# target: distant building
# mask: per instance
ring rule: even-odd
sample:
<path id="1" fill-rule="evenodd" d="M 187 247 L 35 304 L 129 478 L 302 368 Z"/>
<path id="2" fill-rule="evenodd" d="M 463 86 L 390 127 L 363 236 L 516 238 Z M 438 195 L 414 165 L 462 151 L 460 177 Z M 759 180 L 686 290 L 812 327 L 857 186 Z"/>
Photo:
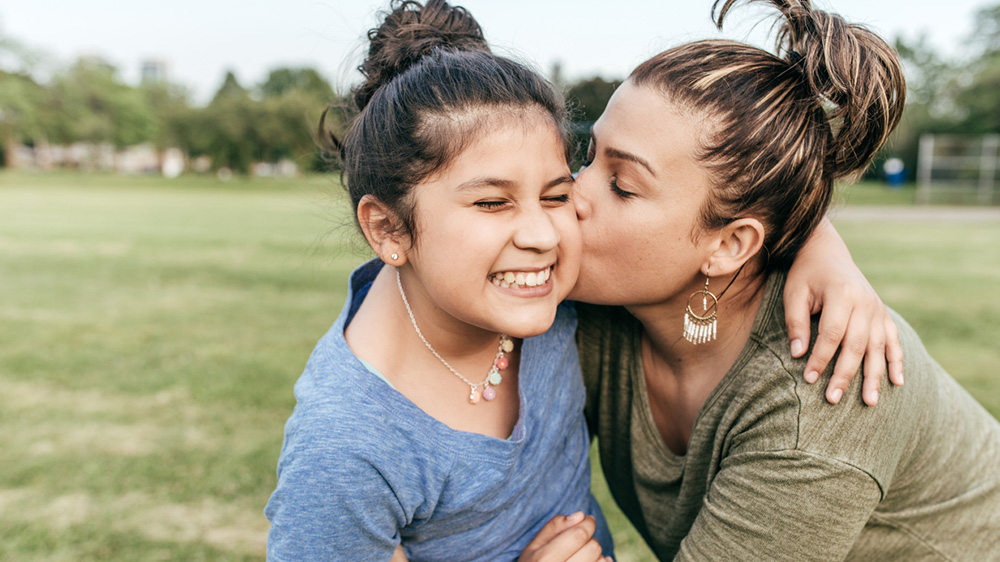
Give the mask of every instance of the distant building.
<path id="1" fill-rule="evenodd" d="M 161 59 L 146 59 L 141 64 L 141 83 L 145 84 L 152 83 L 164 83 L 168 82 L 168 65 L 166 61 Z"/>

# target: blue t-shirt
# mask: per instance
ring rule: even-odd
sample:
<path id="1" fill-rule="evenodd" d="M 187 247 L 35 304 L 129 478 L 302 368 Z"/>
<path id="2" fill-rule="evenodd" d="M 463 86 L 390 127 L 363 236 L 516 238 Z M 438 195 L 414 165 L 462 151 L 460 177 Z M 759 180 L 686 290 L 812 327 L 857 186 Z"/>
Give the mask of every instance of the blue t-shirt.
<path id="1" fill-rule="evenodd" d="M 297 405 L 285 428 L 285 438 L 278 464 L 278 484 L 264 512 L 272 524 L 267 543 L 269 561 L 332 560 L 387 562 L 400 542 L 411 561 L 481 561 L 514 560 L 552 515 L 583 511 L 596 517 L 598 526 L 595 536 L 610 556 L 613 543 L 599 506 L 590 493 L 589 437 L 583 415 L 584 392 L 575 342 L 576 312 L 569 304 L 560 305 L 553 327 L 543 335 L 523 340 L 519 373 L 520 414 L 509 440 L 454 430 L 430 416 L 367 369 L 350 351 L 343 332 L 383 264 L 374 259 L 352 273 L 348 299 L 338 320 L 317 345 L 295 389 Z"/>

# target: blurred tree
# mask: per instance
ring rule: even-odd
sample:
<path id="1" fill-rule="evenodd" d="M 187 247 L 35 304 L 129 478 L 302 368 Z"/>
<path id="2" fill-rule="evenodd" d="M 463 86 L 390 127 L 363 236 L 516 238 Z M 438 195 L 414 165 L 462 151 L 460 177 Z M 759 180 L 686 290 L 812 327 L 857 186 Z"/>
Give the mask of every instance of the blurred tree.
<path id="1" fill-rule="evenodd" d="M 574 170 L 581 165 L 586 156 L 585 152 L 590 135 L 590 128 L 603 112 L 615 90 L 621 82 L 617 80 L 608 81 L 601 77 L 594 77 L 571 84 L 567 90 L 567 100 L 570 110 L 571 120 L 571 131 L 573 135 L 574 149 L 571 165 Z"/>
<path id="2" fill-rule="evenodd" d="M 156 122 L 155 130 L 151 140 L 156 148 L 161 151 L 171 147 L 183 146 L 184 136 L 181 130 L 183 126 L 183 117 L 191 108 L 188 91 L 182 86 L 165 82 L 145 82 L 138 88 L 154 114 Z"/>
<path id="3" fill-rule="evenodd" d="M 976 46 L 984 53 L 995 53 L 1000 52 L 1000 3 L 992 6 L 984 7 L 978 10 L 975 19 L 975 24 L 973 33 L 971 39 L 972 44 Z"/>
<path id="4" fill-rule="evenodd" d="M 27 75 L 11 73 L 0 70 L 0 145 L 2 149 L 3 164 L 12 167 L 17 165 L 13 150 L 16 145 L 23 144 L 33 145 L 42 137 L 42 131 L 36 102 L 43 97 L 44 90 Z"/>
<path id="5" fill-rule="evenodd" d="M 232 71 L 227 71 L 222 84 L 214 96 L 212 101 L 210 102 L 210 106 L 224 101 L 228 99 L 242 100 L 249 97 L 249 93 L 244 87 L 240 85 L 238 80 Z"/>
<path id="6" fill-rule="evenodd" d="M 330 84 L 313 68 L 279 68 L 271 71 L 266 81 L 259 86 L 263 97 L 263 117 L 261 125 L 262 156 L 265 160 L 274 162 L 284 158 L 293 159 L 306 169 L 319 170 L 323 165 L 314 136 L 321 114 L 328 105 L 335 102 L 336 97 Z"/>
<path id="7" fill-rule="evenodd" d="M 295 93 L 308 95 L 324 103 L 328 103 L 334 99 L 334 94 L 331 86 L 314 68 L 279 68 L 270 71 L 267 80 L 259 87 L 264 98 L 277 97 L 288 94 Z"/>
<path id="8" fill-rule="evenodd" d="M 204 142 L 203 151 L 199 150 L 193 154 L 206 154 L 211 157 L 214 169 L 226 167 L 240 174 L 247 174 L 253 162 L 257 160 L 262 139 L 259 129 L 260 117 L 260 103 L 252 99 L 248 90 L 241 86 L 233 73 L 228 71 L 221 86 L 208 106 L 202 111 L 194 115 L 201 118 L 194 124 L 194 134 L 199 128 Z"/>
<path id="9" fill-rule="evenodd" d="M 573 109 L 573 117 L 575 121 L 583 122 L 588 126 L 599 118 L 615 90 L 621 82 L 619 80 L 607 81 L 601 76 L 577 82 L 569 86 L 567 93 L 567 97 Z"/>
<path id="10" fill-rule="evenodd" d="M 49 140 L 67 144 L 80 141 L 101 143 L 107 142 L 121 148 L 150 140 L 156 131 L 156 120 L 148 103 L 141 92 L 118 81 L 113 67 L 92 59 L 80 59 L 64 73 L 55 76 L 39 106 L 44 130 Z"/>
<path id="11" fill-rule="evenodd" d="M 995 133 L 1000 132 L 1000 4 L 980 9 L 977 13 L 975 27 L 969 44 L 977 46 L 979 50 L 978 57 L 968 66 L 969 75 L 967 82 L 956 97 L 956 103 L 963 115 L 961 129 L 965 132 L 974 134 Z"/>
<path id="12" fill-rule="evenodd" d="M 879 175 L 879 164 L 889 156 L 895 156 L 902 159 L 907 170 L 916 171 L 920 136 L 925 133 L 942 133 L 954 131 L 960 118 L 960 112 L 955 99 L 959 89 L 961 70 L 959 66 L 944 60 L 931 44 L 926 34 L 920 34 L 914 39 L 896 38 L 895 47 L 904 67 L 907 82 L 906 105 L 904 116 L 887 144 L 876 158 L 876 165 L 869 170 L 869 175 Z"/>

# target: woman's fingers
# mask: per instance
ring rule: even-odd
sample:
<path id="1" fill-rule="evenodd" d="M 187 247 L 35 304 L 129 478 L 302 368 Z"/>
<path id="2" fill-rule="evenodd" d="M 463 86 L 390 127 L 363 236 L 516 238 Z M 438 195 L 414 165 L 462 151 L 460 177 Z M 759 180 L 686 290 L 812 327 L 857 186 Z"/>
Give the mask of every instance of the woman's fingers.
<path id="1" fill-rule="evenodd" d="M 900 386 L 904 384 L 903 362 L 904 356 L 900 340 L 897 326 L 889 314 L 885 314 L 883 326 L 885 330 L 886 338 L 885 355 L 888 365 L 889 380 L 896 386 Z"/>
<path id="2" fill-rule="evenodd" d="M 872 321 L 868 342 L 868 347 L 865 354 L 863 372 L 862 399 L 869 406 L 875 406 L 878 402 L 882 379 L 886 372 L 886 346 L 885 325 L 883 317 L 878 317 Z"/>
<path id="3" fill-rule="evenodd" d="M 785 298 L 785 317 L 790 343 L 791 356 L 798 358 L 802 356 L 807 350 L 811 337 L 811 319 L 813 304 L 811 294 L 805 290 L 786 289 Z"/>
<path id="4" fill-rule="evenodd" d="M 805 380 L 811 384 L 819 380 L 820 375 L 826 368 L 842 344 L 851 316 L 851 307 L 840 304 L 845 301 L 830 300 L 833 304 L 824 307 L 820 316 L 816 339 L 807 361 L 804 373 Z M 857 363 L 860 364 L 860 357 Z"/>

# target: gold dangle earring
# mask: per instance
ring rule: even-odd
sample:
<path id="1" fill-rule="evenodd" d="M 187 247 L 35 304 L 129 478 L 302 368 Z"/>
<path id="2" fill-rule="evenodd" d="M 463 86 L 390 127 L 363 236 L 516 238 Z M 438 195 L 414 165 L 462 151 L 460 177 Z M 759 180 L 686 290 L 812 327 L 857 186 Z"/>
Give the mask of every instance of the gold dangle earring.
<path id="1" fill-rule="evenodd" d="M 718 298 L 709 291 L 709 279 L 707 275 L 704 289 L 695 292 L 688 299 L 684 321 L 684 330 L 683 334 L 685 339 L 695 345 L 715 340 L 717 333 L 717 318 Z M 700 295 L 702 302 L 702 311 L 699 315 L 692 310 L 691 301 Z"/>

